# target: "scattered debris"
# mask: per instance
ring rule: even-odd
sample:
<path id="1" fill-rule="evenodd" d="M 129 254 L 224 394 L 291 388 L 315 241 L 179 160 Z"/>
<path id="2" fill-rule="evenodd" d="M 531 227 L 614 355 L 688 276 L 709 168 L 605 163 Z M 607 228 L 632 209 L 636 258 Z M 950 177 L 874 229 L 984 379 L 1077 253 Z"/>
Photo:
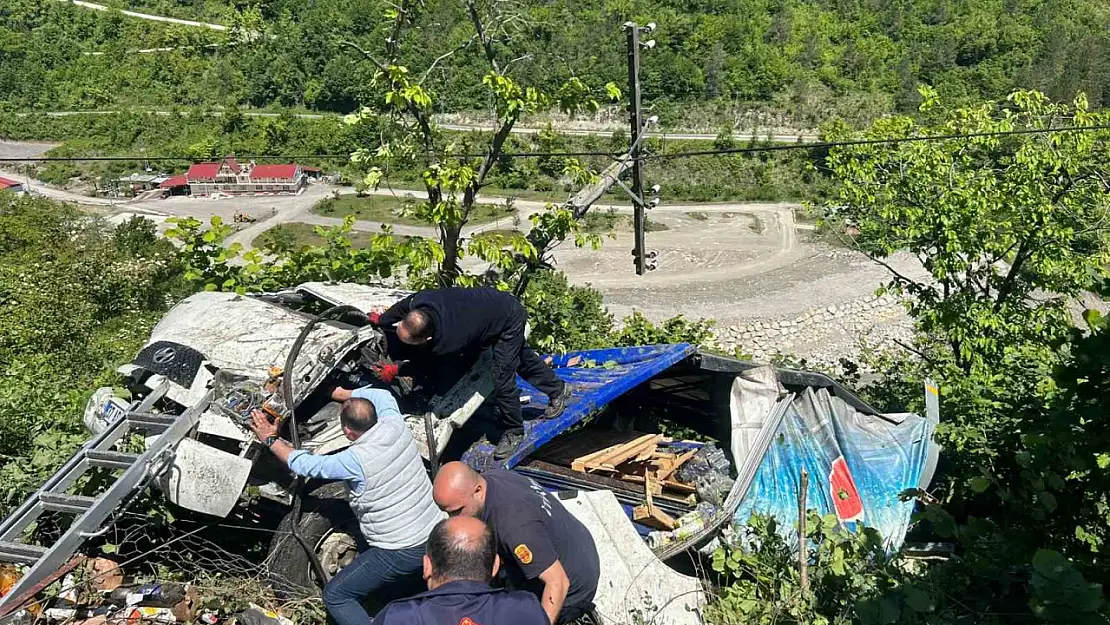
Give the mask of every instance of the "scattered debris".
<path id="1" fill-rule="evenodd" d="M 111 559 L 100 557 L 96 557 L 88 560 L 86 564 L 89 575 L 89 585 L 94 590 L 102 592 L 110 592 L 119 588 L 124 583 L 124 575 L 118 563 Z"/>
<path id="2" fill-rule="evenodd" d="M 234 616 L 238 625 L 294 625 L 291 620 L 275 612 L 267 610 L 259 606 L 252 603 L 248 609 Z"/>
<path id="3" fill-rule="evenodd" d="M 675 479 L 675 473 L 699 454 L 699 449 L 674 449 L 668 446 L 676 442 L 659 434 L 646 434 L 630 441 L 612 446 L 574 459 L 570 465 L 573 470 L 583 472 L 606 472 L 621 480 L 645 485 L 645 490 L 651 495 L 658 496 L 669 490 L 671 495 L 686 498 L 698 492 L 696 485 Z M 684 440 L 681 444 L 690 444 Z"/>

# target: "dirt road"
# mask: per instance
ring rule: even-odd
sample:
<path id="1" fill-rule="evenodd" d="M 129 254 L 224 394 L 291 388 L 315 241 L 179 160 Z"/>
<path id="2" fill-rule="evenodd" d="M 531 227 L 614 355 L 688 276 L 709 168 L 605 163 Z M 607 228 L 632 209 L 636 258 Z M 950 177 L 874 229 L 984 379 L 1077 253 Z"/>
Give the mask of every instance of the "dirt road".
<path id="1" fill-rule="evenodd" d="M 140 19 L 193 27 L 200 27 L 220 31 L 225 31 L 229 28 L 224 25 L 179 19 L 137 12 L 125 10 L 121 10 L 120 13 L 127 16 Z M 111 7 L 81 0 L 68 0 L 73 4 L 85 8 L 100 11 L 105 11 L 112 10 Z"/>

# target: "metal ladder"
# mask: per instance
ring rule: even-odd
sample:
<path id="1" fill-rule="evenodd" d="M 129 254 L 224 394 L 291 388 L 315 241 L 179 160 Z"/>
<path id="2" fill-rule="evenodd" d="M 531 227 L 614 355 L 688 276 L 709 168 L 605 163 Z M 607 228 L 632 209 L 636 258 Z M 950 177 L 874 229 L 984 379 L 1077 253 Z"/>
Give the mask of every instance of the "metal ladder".
<path id="1" fill-rule="evenodd" d="M 29 565 L 27 572 L 0 600 L 0 621 L 55 579 L 59 571 L 88 538 L 95 536 L 103 523 L 138 488 L 145 485 L 146 478 L 167 465 L 164 461 L 193 428 L 214 397 L 214 391 L 210 391 L 199 401 L 179 416 L 155 414 L 149 412 L 168 389 L 168 383 L 164 382 L 137 405 L 133 405 L 100 434 L 89 441 L 76 453 L 27 500 L 0 524 L 0 562 Z M 52 546 L 44 547 L 20 542 L 21 534 L 45 511 L 75 514 L 72 524 Z M 96 497 L 67 494 L 67 490 L 91 467 L 123 471 L 121 476 Z M 127 435 L 138 431 L 156 436 L 141 455 L 112 451 L 113 446 Z"/>

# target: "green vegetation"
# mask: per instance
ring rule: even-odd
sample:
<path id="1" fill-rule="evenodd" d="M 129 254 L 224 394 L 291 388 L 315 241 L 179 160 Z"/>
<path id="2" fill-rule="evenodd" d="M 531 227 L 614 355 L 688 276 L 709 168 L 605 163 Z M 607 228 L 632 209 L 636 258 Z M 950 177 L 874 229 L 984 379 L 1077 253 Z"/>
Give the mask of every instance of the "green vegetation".
<path id="1" fill-rule="evenodd" d="M 96 387 L 114 382 L 114 367 L 134 356 L 169 303 L 186 289 L 175 247 L 157 236 L 152 221 L 136 218 L 115 227 L 45 199 L 15 198 L 0 192 L 0 371 L 4 372 L 0 379 L 0 510 L 22 501 L 28 489 L 33 489 L 88 436 L 80 420 L 85 401 Z"/>
<path id="2" fill-rule="evenodd" d="M 311 211 L 321 215 L 340 218 L 351 216 L 358 220 L 370 221 L 400 225 L 423 226 L 431 226 L 430 222 L 416 217 L 413 212 L 421 201 L 407 194 L 402 197 L 379 195 L 369 195 L 346 194 L 336 197 L 322 199 Z M 468 220 L 468 225 L 478 225 L 504 219 L 512 219 L 514 210 L 502 204 L 476 204 Z"/>
<path id="3" fill-rule="evenodd" d="M 527 24 L 505 44 L 507 58 L 525 57 L 513 70 L 519 80 L 551 93 L 573 75 L 593 85 L 625 81 L 624 37 L 619 25 L 628 20 L 657 23 L 656 47 L 643 55 L 644 91 L 665 124 L 718 127 L 725 122 L 742 130 L 767 123 L 812 127 L 835 115 L 859 122 L 893 110 L 911 111 L 919 101 L 915 88 L 920 83 L 936 85 L 947 100 L 962 102 L 1001 97 L 1016 87 L 1040 88 L 1056 99 L 1069 100 L 1082 89 L 1097 107 L 1109 103 L 1110 15 L 1103 7 L 1073 0 L 1015 0 L 865 1 L 737 0 L 721 5 L 672 5 L 651 1 L 590 5 L 561 1 L 521 5 Z M 65 109 L 129 105 L 160 106 L 234 105 L 246 107 L 284 106 L 350 113 L 362 101 L 375 68 L 341 43 L 348 40 L 370 51 L 387 38 L 393 24 L 381 16 L 388 4 L 371 0 L 270 0 L 254 5 L 203 0 L 113 0 L 112 5 L 191 19 L 207 18 L 233 27 L 226 33 L 144 21 L 58 3 L 9 0 L 0 14 L 0 97 L 11 106 Z M 460 47 L 472 35 L 465 4 L 432 4 L 420 13 L 418 27 L 402 31 L 400 63 L 422 73 L 438 58 Z M 471 46 L 439 61 L 424 85 L 441 96 L 436 107 L 443 111 L 486 110 L 485 91 L 470 79 L 487 69 L 481 46 Z M 142 54 L 127 51 L 155 47 L 178 47 L 174 51 Z"/>
<path id="4" fill-rule="evenodd" d="M 349 164 L 346 157 L 366 138 L 364 128 L 343 124 L 337 116 L 320 119 L 299 118 L 287 113 L 275 118 L 251 117 L 234 108 L 217 117 L 206 115 L 202 108 L 167 116 L 130 112 L 113 115 L 80 115 L 60 117 L 0 115 L 0 137 L 12 140 L 55 141 L 63 144 L 48 153 L 53 156 L 150 156 L 130 161 L 56 162 L 34 168 L 33 175 L 47 183 L 65 185 L 74 180 L 89 186 L 152 166 L 155 171 L 182 173 L 192 161 L 214 158 L 230 153 L 297 157 L 298 162 L 323 168 L 327 172 L 343 172 L 347 181 L 361 182 L 365 174 Z M 822 201 L 830 185 L 826 176 L 815 170 L 809 152 L 802 151 L 756 156 L 751 154 L 648 161 L 644 169 L 648 180 L 661 185 L 663 202 L 740 201 Z M 532 158 L 498 159 L 489 174 L 490 183 L 481 193 L 524 200 L 563 202 L 577 186 L 565 179 L 563 164 Z M 552 134 L 509 136 L 504 149 L 511 152 L 619 150 L 625 147 L 626 138 L 565 137 Z M 390 182 L 398 189 L 420 188 L 419 170 L 400 167 L 390 172 Z M 710 142 L 669 141 L 649 144 L 661 153 L 708 149 Z M 456 141 L 474 143 L 489 139 L 488 133 L 444 133 Z M 628 205 L 628 196 L 619 188 L 604 195 L 600 203 Z M 610 163 L 606 157 L 585 157 L 580 164 L 596 171 Z M 340 158 L 315 158 L 311 155 L 340 155 Z"/>
<path id="5" fill-rule="evenodd" d="M 588 212 L 583 222 L 583 230 L 589 233 L 599 235 L 620 232 L 633 232 L 633 216 L 620 214 L 614 209 L 607 210 L 596 210 Z M 667 231 L 671 228 L 664 223 L 655 221 L 649 218 L 645 218 L 645 232 Z"/>
<path id="6" fill-rule="evenodd" d="M 326 244 L 326 237 L 316 231 L 319 227 L 311 224 L 295 222 L 289 222 L 276 225 L 260 234 L 250 243 L 254 247 L 269 252 L 280 252 L 298 249 L 305 246 L 316 247 Z M 365 249 L 371 245 L 375 236 L 374 234 L 360 231 L 352 231 L 347 235 L 352 249 Z"/>
<path id="7" fill-rule="evenodd" d="M 488 240 L 498 245 L 505 246 L 520 242 L 527 236 L 519 230 L 499 229 L 495 230 L 489 230 L 473 235 L 472 239 L 481 239 Z"/>

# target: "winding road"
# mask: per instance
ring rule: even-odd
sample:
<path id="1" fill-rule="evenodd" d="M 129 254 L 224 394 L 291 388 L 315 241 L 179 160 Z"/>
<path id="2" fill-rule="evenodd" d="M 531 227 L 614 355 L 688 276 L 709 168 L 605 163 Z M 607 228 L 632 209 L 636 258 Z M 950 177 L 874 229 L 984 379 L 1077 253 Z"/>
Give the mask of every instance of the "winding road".
<path id="1" fill-rule="evenodd" d="M 230 29 L 227 26 L 218 24 L 187 20 L 167 17 L 125 10 L 120 10 L 121 14 L 134 18 L 193 27 L 199 27 L 219 31 L 226 31 Z M 108 11 L 115 10 L 111 7 L 81 0 L 59 0 L 63 2 L 69 2 L 77 6 L 98 11 Z"/>

